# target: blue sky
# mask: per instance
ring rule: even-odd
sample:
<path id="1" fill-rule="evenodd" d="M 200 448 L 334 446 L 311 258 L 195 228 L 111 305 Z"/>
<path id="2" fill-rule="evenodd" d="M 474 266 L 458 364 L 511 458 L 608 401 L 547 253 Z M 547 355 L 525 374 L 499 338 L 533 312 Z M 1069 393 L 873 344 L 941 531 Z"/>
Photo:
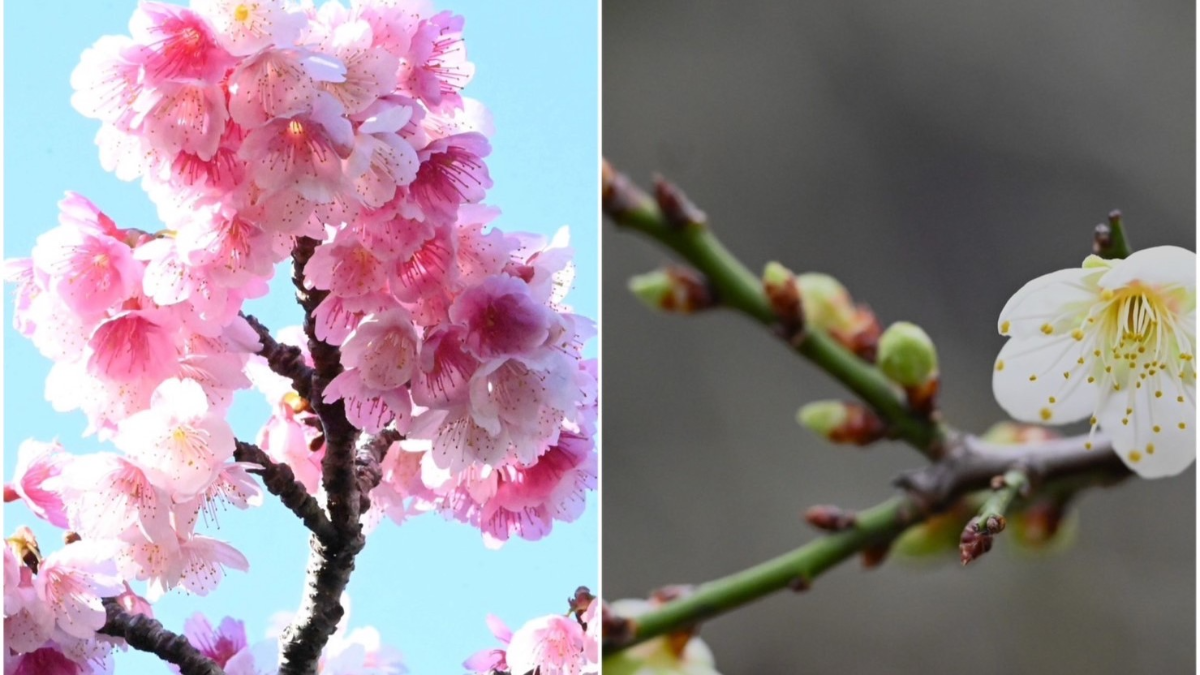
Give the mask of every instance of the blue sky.
<path id="1" fill-rule="evenodd" d="M 570 301 L 581 314 L 596 317 L 598 302 L 598 14 L 596 2 L 441 0 L 436 5 L 465 15 L 468 53 L 479 69 L 466 94 L 483 101 L 494 113 L 496 129 L 489 166 L 495 185 L 487 201 L 503 210 L 495 225 L 507 231 L 523 230 L 551 235 L 560 225 L 570 225 L 579 273 Z M 579 584 L 596 587 L 598 575 L 597 511 L 594 493 L 580 522 L 557 526 L 549 538 L 540 542 L 513 541 L 499 551 L 486 551 L 477 532 L 434 516 L 417 517 L 399 528 L 387 522 L 369 539 L 348 589 L 352 600 L 351 627 L 374 625 L 386 642 L 402 650 L 413 674 L 461 673 L 461 661 L 476 650 L 494 645 L 483 619 L 494 612 L 515 628 L 531 617 L 565 610 L 565 600 Z M 40 2 L 9 2 L 4 17 L 4 257 L 27 256 L 37 236 L 56 224 L 56 203 L 67 189 L 85 194 L 122 226 L 156 230 L 154 209 L 138 185 L 121 182 L 100 168 L 93 138 L 99 123 L 82 118 L 70 106 L 69 76 L 83 50 L 103 34 L 125 34 L 135 0 L 90 0 L 56 5 L 51 12 Z M 155 607 L 158 619 L 178 630 L 188 615 L 199 610 L 215 622 L 228 614 L 244 620 L 252 641 L 262 636 L 272 612 L 295 609 L 300 597 L 307 546 L 306 530 L 269 495 L 261 510 L 226 512 L 208 533 L 235 543 L 251 560 L 251 572 L 231 574 L 217 591 L 201 599 L 174 591 Z M 50 363 L 12 329 L 11 288 L 4 288 L 4 463 L 6 480 L 12 474 L 18 443 L 30 437 L 46 440 L 57 436 L 70 450 L 86 453 L 102 448 L 94 438 L 82 438 L 83 414 L 55 414 L 41 394 Z M 248 307 L 273 328 L 300 322 L 286 279 L 277 275 L 272 294 Z M 230 418 L 240 438 L 254 438 L 267 406 L 251 395 L 240 395 Z M 117 673 L 168 672 L 150 656 L 118 655 Z M 30 512 L 18 503 L 4 506 L 4 533 L 33 520 Z M 60 533 L 52 528 L 35 526 L 45 552 L 57 549 Z"/>

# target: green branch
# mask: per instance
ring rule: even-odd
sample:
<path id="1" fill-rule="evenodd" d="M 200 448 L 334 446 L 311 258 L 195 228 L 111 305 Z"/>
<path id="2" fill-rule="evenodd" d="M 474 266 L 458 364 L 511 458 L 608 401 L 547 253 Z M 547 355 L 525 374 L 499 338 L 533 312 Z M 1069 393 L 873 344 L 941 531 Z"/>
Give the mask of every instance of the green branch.
<path id="1" fill-rule="evenodd" d="M 641 191 L 627 177 L 604 165 L 603 205 L 605 213 L 617 225 L 652 238 L 676 252 L 706 277 L 720 304 L 743 313 L 764 326 L 773 327 L 778 321 L 758 276 L 752 273 L 724 247 L 703 221 L 703 215 L 676 189 L 660 181 L 656 200 Z M 808 327 L 800 340 L 793 340 L 793 349 L 821 368 L 861 398 L 888 424 L 892 433 L 931 458 L 940 456 L 945 433 L 939 424 L 910 410 L 904 398 L 893 384 L 875 367 L 859 358 L 824 332 Z"/>

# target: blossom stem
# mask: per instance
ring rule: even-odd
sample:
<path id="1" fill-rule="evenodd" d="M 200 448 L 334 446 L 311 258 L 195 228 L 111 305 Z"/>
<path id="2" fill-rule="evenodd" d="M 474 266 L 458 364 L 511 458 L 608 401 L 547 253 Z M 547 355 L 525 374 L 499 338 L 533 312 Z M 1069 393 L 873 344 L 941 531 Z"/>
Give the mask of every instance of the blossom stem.
<path id="1" fill-rule="evenodd" d="M 1011 500 L 1027 486 L 1032 491 L 1045 492 L 1113 484 L 1131 475 L 1105 439 L 1083 436 L 1018 446 L 989 446 L 969 436 L 951 440 L 948 458 L 907 475 L 896 481 L 907 493 L 857 513 L 853 526 L 821 537 L 790 552 L 731 575 L 698 586 L 693 592 L 636 618 L 631 629 L 605 639 L 604 652 L 606 656 L 659 636 L 693 628 L 700 622 L 739 608 L 774 592 L 792 588 L 807 588 L 816 577 L 860 552 L 887 545 L 907 529 L 948 508 L 960 497 L 987 487 L 992 478 L 1019 466 Z M 995 501 L 993 510 L 1007 509 L 1009 505 Z"/>
<path id="2" fill-rule="evenodd" d="M 717 303 L 738 311 L 768 327 L 775 327 L 779 322 L 763 289 L 762 282 L 728 251 L 702 220 L 694 217 L 685 220 L 669 217 L 671 211 L 663 207 L 664 193 L 675 204 L 684 199 L 678 190 L 660 182 L 659 201 L 652 198 L 605 162 L 603 169 L 602 201 L 605 213 L 616 225 L 648 236 L 678 253 L 706 277 L 717 296 Z M 945 433 L 940 424 L 928 417 L 913 412 L 896 389 L 877 368 L 859 358 L 822 331 L 809 327 L 798 336 L 785 336 L 796 351 L 820 367 L 856 394 L 887 422 L 892 434 L 908 443 L 933 460 L 942 453 Z M 699 211 L 692 207 L 684 213 L 699 215 Z"/>
<path id="3" fill-rule="evenodd" d="M 122 638 L 133 648 L 154 654 L 163 660 L 177 666 L 182 675 L 224 675 L 223 669 L 196 649 L 186 638 L 170 631 L 155 619 L 139 614 L 132 614 L 125 611 L 114 598 L 105 598 L 103 602 L 107 615 L 106 623 L 99 632 L 106 635 Z"/>

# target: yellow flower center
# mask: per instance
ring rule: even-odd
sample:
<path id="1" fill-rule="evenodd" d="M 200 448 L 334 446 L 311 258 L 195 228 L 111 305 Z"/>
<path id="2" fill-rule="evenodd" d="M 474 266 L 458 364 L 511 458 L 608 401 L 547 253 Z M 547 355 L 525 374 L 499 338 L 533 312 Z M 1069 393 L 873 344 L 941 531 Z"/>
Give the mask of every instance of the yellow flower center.
<path id="1" fill-rule="evenodd" d="M 234 18 L 237 22 L 242 23 L 246 22 L 250 17 L 250 8 L 245 4 L 238 4 L 234 11 Z"/>

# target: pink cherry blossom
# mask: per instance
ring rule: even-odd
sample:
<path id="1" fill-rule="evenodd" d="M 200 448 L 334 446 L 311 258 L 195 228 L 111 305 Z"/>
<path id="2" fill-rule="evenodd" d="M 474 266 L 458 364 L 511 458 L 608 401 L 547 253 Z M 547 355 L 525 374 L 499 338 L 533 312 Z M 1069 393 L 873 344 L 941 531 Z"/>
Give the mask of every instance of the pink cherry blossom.
<path id="1" fill-rule="evenodd" d="M 354 150 L 348 161 L 347 170 L 354 183 L 356 192 L 365 205 L 374 208 L 382 207 L 394 198 L 398 187 L 408 186 L 416 179 L 420 157 L 409 141 L 398 133 L 411 117 L 413 108 L 401 105 L 377 106 L 372 116 L 367 118 L 359 127 Z"/>
<path id="2" fill-rule="evenodd" d="M 243 2 L 239 0 L 192 0 L 192 7 L 208 20 L 214 29 L 218 40 L 234 56 L 247 56 L 269 46 L 291 44 L 297 37 L 305 22 L 305 14 L 291 11 L 284 0 L 258 0 L 254 2 Z"/>
<path id="3" fill-rule="evenodd" d="M 6 675 L 82 675 L 88 671 L 81 665 L 70 659 L 56 645 L 49 645 L 15 657 L 12 661 L 6 658 Z"/>
<path id="4" fill-rule="evenodd" d="M 233 656 L 247 647 L 247 639 L 244 623 L 226 616 L 215 630 L 204 616 L 197 612 L 184 622 L 184 636 L 201 653 L 223 668 Z"/>
<path id="5" fill-rule="evenodd" d="M 147 538 L 159 540 L 174 536 L 170 524 L 170 498 L 166 492 L 152 484 L 142 468 L 127 458 L 110 453 L 96 453 L 78 457 L 64 470 L 62 479 L 63 493 L 66 498 L 70 527 L 87 539 L 108 539 L 116 537 L 134 526 Z"/>
<path id="6" fill-rule="evenodd" d="M 490 145 L 485 137 L 478 133 L 464 133 L 435 140 L 419 152 L 421 165 L 416 178 L 409 187 L 410 199 L 416 206 L 430 215 L 453 220 L 455 208 L 464 203 L 477 203 L 483 199 L 492 182 L 483 158 L 490 154 Z"/>
<path id="7" fill-rule="evenodd" d="M 502 644 L 504 648 L 494 648 L 481 650 L 470 657 L 464 662 L 463 667 L 477 675 L 489 675 L 494 672 L 508 672 L 509 668 L 506 661 L 506 650 L 512 638 L 512 632 L 499 617 L 489 614 L 486 619 L 489 629 L 497 640 Z"/>
<path id="8" fill-rule="evenodd" d="M 181 151 L 191 153 L 203 160 L 209 160 L 216 154 L 228 119 L 224 93 L 218 85 L 188 81 L 179 83 L 169 83 L 143 91 L 134 104 L 135 115 L 130 126 L 145 138 L 152 139 L 151 146 L 169 160 L 173 160 Z"/>
<path id="9" fill-rule="evenodd" d="M 531 620 L 513 633 L 506 656 L 508 666 L 513 673 L 525 673 L 533 671 L 566 675 L 581 675 L 587 664 L 585 653 L 585 638 L 582 626 L 573 618 L 556 615 L 550 615 Z"/>
<path id="10" fill-rule="evenodd" d="M 33 583 L 39 600 L 45 603 L 54 617 L 56 626 L 70 636 L 83 639 L 91 638 L 106 622 L 106 614 L 101 602 L 102 597 L 120 594 L 125 589 L 116 574 L 115 566 L 99 544 L 87 541 L 80 541 L 63 547 L 46 557 L 40 564 Z"/>
<path id="11" fill-rule="evenodd" d="M 279 48 L 264 50 L 242 62 L 230 76 L 230 111 L 234 122 L 249 127 L 261 126 L 276 118 L 286 118 L 301 114 L 312 109 L 319 91 L 317 82 L 340 82 L 346 77 L 343 64 L 300 48 Z"/>
<path id="12" fill-rule="evenodd" d="M 548 338 L 552 311 L 532 298 L 527 285 L 520 280 L 506 275 L 496 275 L 460 294 L 450 309 L 450 319 L 467 327 L 465 346 L 476 358 L 485 359 L 528 353 L 542 345 Z"/>
<path id="13" fill-rule="evenodd" d="M 131 113 L 132 106 L 143 90 L 142 65 L 146 49 L 127 36 L 104 36 L 91 47 L 84 51 L 80 63 L 71 74 L 71 84 L 75 92 L 71 99 L 72 106 L 84 116 L 109 123 L 124 122 Z"/>
<path id="14" fill-rule="evenodd" d="M 458 107 L 462 104 L 459 92 L 471 81 L 475 70 L 474 65 L 467 60 L 466 48 L 462 38 L 464 19 L 447 11 L 421 22 L 411 40 L 409 51 L 401 75 L 401 80 L 412 94 L 426 103 L 431 109 L 441 107 Z"/>
<path id="15" fill-rule="evenodd" d="M 318 50 L 331 56 L 345 65 L 345 77 L 340 81 L 322 83 L 322 87 L 342 103 L 348 114 L 355 114 L 363 110 L 379 98 L 396 90 L 399 60 L 385 50 L 373 48 L 373 29 L 368 22 L 351 18 L 337 3 L 325 3 L 318 12 L 318 23 L 314 26 L 316 35 L 310 37 L 316 44 Z"/>
<path id="16" fill-rule="evenodd" d="M 309 200 L 319 203 L 331 202 L 345 187 L 346 180 L 341 160 L 349 156 L 353 148 L 353 134 L 349 121 L 344 119 L 342 105 L 325 92 L 316 96 L 311 110 L 293 117 L 276 119 L 248 133 L 239 156 L 248 163 L 250 174 L 258 186 L 267 191 L 285 189 L 294 190 Z"/>
<path id="17" fill-rule="evenodd" d="M 317 248 L 305 269 L 307 284 L 316 288 L 328 290 L 341 297 L 359 297 L 378 290 L 385 285 L 386 273 L 383 262 L 376 258 L 373 253 L 346 230 L 342 230 L 332 241 Z"/>
<path id="18" fill-rule="evenodd" d="M 411 377 L 414 369 L 419 345 L 417 334 L 411 318 L 405 310 L 397 308 L 384 313 L 368 315 L 347 338 L 342 346 L 342 363 L 345 368 L 358 370 L 363 385 L 376 390 L 391 390 L 406 384 Z"/>
<path id="19" fill-rule="evenodd" d="M 87 368 L 91 375 L 117 382 L 127 382 L 139 379 L 157 379 L 170 373 L 178 356 L 173 334 L 163 322 L 164 316 L 151 311 L 135 310 L 121 312 L 99 324 L 88 341 Z"/>
<path id="20" fill-rule="evenodd" d="M 212 83 L 218 82 L 234 62 L 233 57 L 219 45 L 209 25 L 198 15 L 187 9 L 156 2 L 142 2 L 135 11 L 130 22 L 130 30 L 135 41 L 144 48 L 140 50 L 139 58 L 148 82 L 152 84 L 196 80 Z"/>
<path id="21" fill-rule="evenodd" d="M 94 315 L 132 295 L 140 282 L 140 267 L 133 258 L 132 251 L 126 243 L 114 238 L 115 230 L 108 218 L 87 200 L 69 192 L 61 203 L 63 224 L 39 237 L 33 252 L 33 264 L 46 278 L 45 288 L 59 298 L 65 305 L 79 314 Z"/>
<path id="22" fill-rule="evenodd" d="M 153 392 L 150 409 L 134 414 L 121 423 L 114 442 L 144 466 L 153 484 L 181 498 L 190 498 L 205 489 L 216 476 L 218 465 L 233 455 L 234 437 L 227 421 L 209 414 L 209 404 L 201 386 L 193 380 L 168 379 Z"/>
<path id="23" fill-rule="evenodd" d="M 67 528 L 67 519 L 58 477 L 73 458 L 57 441 L 42 443 L 31 439 L 23 442 L 18 449 L 17 462 L 12 481 L 5 485 L 5 501 L 22 500 L 36 516 L 60 528 Z"/>
<path id="24" fill-rule="evenodd" d="M 438 327 L 427 334 L 421 349 L 420 370 L 414 376 L 412 393 L 415 404 L 427 407 L 446 408 L 466 402 L 469 396 L 469 382 L 479 365 L 479 360 L 464 349 L 466 327 L 450 325 Z"/>

